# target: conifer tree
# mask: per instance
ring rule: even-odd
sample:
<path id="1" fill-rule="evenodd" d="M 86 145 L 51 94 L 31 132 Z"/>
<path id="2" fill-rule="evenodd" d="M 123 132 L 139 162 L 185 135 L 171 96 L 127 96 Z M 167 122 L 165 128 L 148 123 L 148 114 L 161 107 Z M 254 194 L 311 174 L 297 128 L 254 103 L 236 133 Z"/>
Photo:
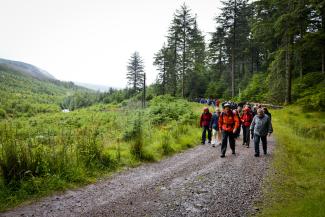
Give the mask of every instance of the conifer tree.
<path id="1" fill-rule="evenodd" d="M 133 91 L 133 93 L 137 93 L 142 89 L 144 77 L 143 75 L 144 71 L 144 64 L 142 59 L 138 52 L 134 52 L 131 56 L 128 63 L 127 68 L 127 75 L 128 85 L 130 85 L 132 87 Z"/>

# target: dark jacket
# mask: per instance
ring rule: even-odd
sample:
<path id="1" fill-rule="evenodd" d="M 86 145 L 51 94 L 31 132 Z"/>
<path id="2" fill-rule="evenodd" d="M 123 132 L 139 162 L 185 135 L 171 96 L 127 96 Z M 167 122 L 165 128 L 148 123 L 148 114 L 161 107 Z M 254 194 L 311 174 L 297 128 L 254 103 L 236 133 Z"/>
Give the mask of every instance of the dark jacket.
<path id="1" fill-rule="evenodd" d="M 267 115 L 270 119 L 272 122 L 272 117 L 270 112 L 269 114 L 268 110 L 266 113 L 265 111 L 265 115 Z"/>

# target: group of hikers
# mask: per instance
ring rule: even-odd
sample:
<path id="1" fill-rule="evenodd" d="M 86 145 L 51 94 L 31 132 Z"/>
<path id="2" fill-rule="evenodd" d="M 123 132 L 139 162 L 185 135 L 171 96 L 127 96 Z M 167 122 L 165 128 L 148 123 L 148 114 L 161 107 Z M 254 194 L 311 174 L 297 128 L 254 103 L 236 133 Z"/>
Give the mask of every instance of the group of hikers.
<path id="1" fill-rule="evenodd" d="M 208 134 L 208 143 L 214 147 L 217 145 L 221 145 L 221 153 L 220 157 L 224 158 L 226 153 L 228 140 L 233 155 L 236 154 L 235 146 L 236 141 L 239 137 L 242 128 L 243 139 L 242 144 L 248 148 L 250 144 L 250 139 L 252 138 L 254 142 L 255 152 L 255 157 L 260 157 L 260 150 L 259 145 L 261 140 L 264 154 L 267 155 L 267 136 L 270 136 L 273 131 L 271 119 L 271 115 L 266 107 L 259 105 L 252 106 L 248 104 L 244 104 L 242 107 L 232 102 L 225 102 L 221 104 L 223 109 L 222 112 L 217 105 L 215 108 L 215 112 L 210 113 L 209 108 L 205 107 L 200 119 L 200 126 L 203 130 L 202 135 L 202 144 L 205 144 L 206 140 L 206 134 Z"/>
<path id="2" fill-rule="evenodd" d="M 219 107 L 220 103 L 220 100 L 218 98 L 214 99 L 210 98 L 195 98 L 194 101 L 195 102 L 202 104 L 206 104 L 210 106 L 217 107 Z"/>

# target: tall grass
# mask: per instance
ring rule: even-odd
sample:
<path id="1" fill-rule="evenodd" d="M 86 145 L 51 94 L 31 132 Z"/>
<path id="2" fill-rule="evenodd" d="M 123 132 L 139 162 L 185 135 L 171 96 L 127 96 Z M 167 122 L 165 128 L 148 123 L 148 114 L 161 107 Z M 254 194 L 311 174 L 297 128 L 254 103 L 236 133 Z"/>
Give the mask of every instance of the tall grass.
<path id="1" fill-rule="evenodd" d="M 265 192 L 266 197 L 264 202 L 265 206 L 259 216 L 263 216 L 310 217 L 324 216 L 325 210 L 325 151 L 325 113 L 316 112 L 312 113 L 302 112 L 302 109 L 298 107 L 290 107 L 285 109 L 273 111 L 272 119 L 274 126 L 277 146 L 274 161 L 275 175 L 268 179 L 270 186 L 266 186 L 266 189 L 272 189 Z"/>
<path id="2" fill-rule="evenodd" d="M 85 109 L 77 110 L 67 114 L 57 113 L 50 116 L 41 114 L 32 118 L 20 118 L 5 122 L 0 122 L 0 211 L 6 209 L 27 200 L 47 195 L 56 190 L 62 190 L 90 182 L 121 167 L 138 165 L 142 162 L 148 162 L 160 160 L 165 156 L 175 153 L 199 143 L 200 129 L 196 127 L 199 116 L 198 109 L 200 105 L 189 103 L 183 100 L 166 96 L 154 99 L 149 107 L 143 111 L 131 110 L 123 107 L 108 105 L 96 105 Z"/>
<path id="3" fill-rule="evenodd" d="M 78 168 L 110 167 L 112 163 L 109 156 L 103 155 L 103 146 L 100 141 L 99 136 L 99 131 L 95 128 L 87 128 L 80 130 L 66 130 L 62 129 L 58 134 L 54 135 L 50 134 L 33 138 L 32 136 L 25 138 L 20 133 L 18 129 L 14 130 L 13 126 L 6 124 L 0 126 L 1 136 L 0 145 L 1 149 L 0 166 L 3 179 L 6 184 L 10 184 L 19 185 L 19 181 L 32 176 L 37 177 L 44 176 L 49 174 L 62 176 L 72 181 Z"/>

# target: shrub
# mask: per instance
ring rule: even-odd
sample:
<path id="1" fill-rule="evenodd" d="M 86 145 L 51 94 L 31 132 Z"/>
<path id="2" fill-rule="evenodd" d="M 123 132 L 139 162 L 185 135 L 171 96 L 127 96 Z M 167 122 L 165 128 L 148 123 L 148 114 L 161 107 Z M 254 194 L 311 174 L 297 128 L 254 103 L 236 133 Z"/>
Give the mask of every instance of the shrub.
<path id="1" fill-rule="evenodd" d="M 1 108 L 0 109 L 0 119 L 2 119 L 6 118 L 6 111 Z"/>
<path id="2" fill-rule="evenodd" d="M 248 100 L 253 101 L 262 102 L 267 100 L 268 87 L 267 80 L 267 74 L 265 73 L 257 73 L 259 74 L 254 74 L 251 81 L 241 94 L 239 97 L 239 100 Z"/>
<path id="3" fill-rule="evenodd" d="M 131 142 L 131 147 L 130 151 L 132 155 L 136 157 L 138 159 L 142 159 L 143 151 L 144 140 L 143 135 L 143 116 L 141 112 L 138 112 L 132 120 L 128 122 L 131 122 L 131 124 L 127 123 L 129 126 L 130 127 L 126 127 L 124 132 L 123 135 L 123 140 Z"/>
<path id="4" fill-rule="evenodd" d="M 171 139 L 169 135 L 166 133 L 164 133 L 162 137 L 161 144 L 162 149 L 163 151 L 163 155 L 168 155 L 174 152 L 173 147 L 172 149 L 170 142 L 171 144 Z"/>
<path id="5" fill-rule="evenodd" d="M 325 111 L 325 76 L 323 73 L 319 72 L 315 72 L 313 73 L 309 73 L 301 78 L 303 79 L 298 78 L 294 81 L 293 88 L 293 98 L 297 100 L 298 98 L 297 103 L 303 107 L 305 111 L 309 110 L 320 111 Z"/>

